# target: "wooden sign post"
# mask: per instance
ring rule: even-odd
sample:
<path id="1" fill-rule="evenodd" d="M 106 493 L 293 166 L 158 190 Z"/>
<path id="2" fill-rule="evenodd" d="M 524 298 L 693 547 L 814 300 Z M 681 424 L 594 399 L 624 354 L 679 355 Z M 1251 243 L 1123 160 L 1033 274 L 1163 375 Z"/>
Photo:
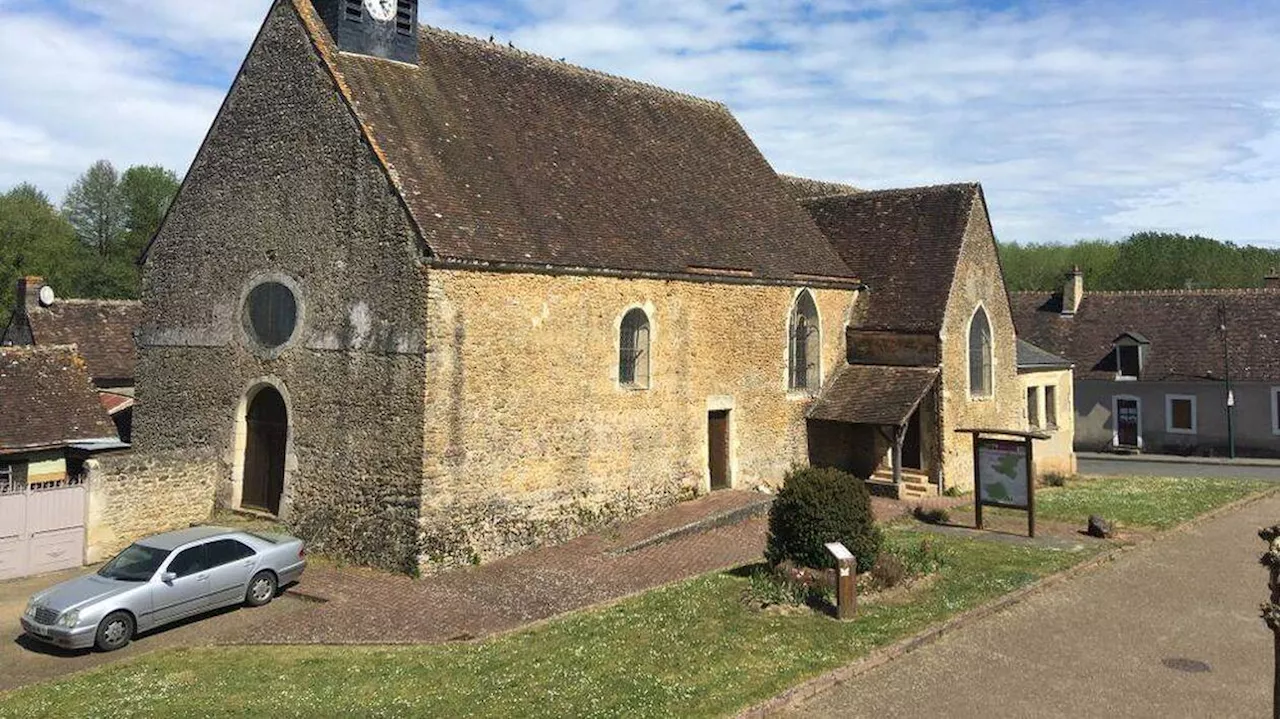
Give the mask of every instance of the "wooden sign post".
<path id="1" fill-rule="evenodd" d="M 962 429 L 957 432 L 970 434 L 972 438 L 975 491 L 974 507 L 976 529 L 984 529 L 983 508 L 987 505 L 1026 511 L 1028 519 L 1028 536 L 1035 538 L 1035 501 L 1034 440 L 1050 438 L 1047 433 L 1010 430 Z"/>
<path id="2" fill-rule="evenodd" d="M 825 545 L 826 549 L 831 553 L 836 560 L 837 584 L 837 618 L 842 621 L 854 619 L 856 615 L 856 558 L 842 543 L 834 542 Z"/>

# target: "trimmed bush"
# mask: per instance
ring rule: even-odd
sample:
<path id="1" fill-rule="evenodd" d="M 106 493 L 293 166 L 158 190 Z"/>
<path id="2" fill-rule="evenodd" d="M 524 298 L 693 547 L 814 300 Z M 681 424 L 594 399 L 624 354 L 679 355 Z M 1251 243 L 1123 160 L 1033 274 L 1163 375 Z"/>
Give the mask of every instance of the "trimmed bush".
<path id="1" fill-rule="evenodd" d="M 766 558 L 772 566 L 788 560 L 800 566 L 819 568 L 834 567 L 834 560 L 824 546 L 828 542 L 841 542 L 855 555 L 859 572 L 870 571 L 881 548 L 882 537 L 880 529 L 874 524 L 869 493 L 863 481 L 839 470 L 828 468 L 797 468 L 789 472 L 770 510 Z"/>
<path id="2" fill-rule="evenodd" d="M 920 506 L 916 506 L 913 511 L 913 516 L 919 521 L 928 524 L 944 524 L 949 523 L 950 519 L 949 512 L 944 508 L 939 507 L 935 508 L 927 508 Z"/>

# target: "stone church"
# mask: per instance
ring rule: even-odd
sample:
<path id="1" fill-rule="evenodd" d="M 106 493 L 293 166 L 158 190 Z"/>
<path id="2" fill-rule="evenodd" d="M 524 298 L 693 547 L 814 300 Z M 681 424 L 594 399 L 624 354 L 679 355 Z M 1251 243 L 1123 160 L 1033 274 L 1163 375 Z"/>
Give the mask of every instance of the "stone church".
<path id="1" fill-rule="evenodd" d="M 486 561 L 706 492 L 777 485 L 790 466 L 814 462 L 853 470 L 895 496 L 973 486 L 966 426 L 1026 428 L 1013 325 L 983 195 L 977 184 L 875 192 L 777 175 L 724 105 L 422 25 L 416 0 L 276 0 L 146 259 L 133 458 L 105 472 L 117 483 L 151 471 L 175 486 L 206 488 L 221 506 L 280 515 L 320 550 L 410 573 Z"/>

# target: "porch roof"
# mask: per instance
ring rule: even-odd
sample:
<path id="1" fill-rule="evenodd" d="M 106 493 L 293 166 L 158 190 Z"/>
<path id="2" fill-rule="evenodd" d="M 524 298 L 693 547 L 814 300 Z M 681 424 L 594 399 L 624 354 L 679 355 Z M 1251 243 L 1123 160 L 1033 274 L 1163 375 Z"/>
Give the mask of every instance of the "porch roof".
<path id="1" fill-rule="evenodd" d="M 937 367 L 909 367 L 866 365 L 849 365 L 837 372 L 809 411 L 808 418 L 855 424 L 903 426 L 926 394 L 936 382 L 940 372 Z"/>

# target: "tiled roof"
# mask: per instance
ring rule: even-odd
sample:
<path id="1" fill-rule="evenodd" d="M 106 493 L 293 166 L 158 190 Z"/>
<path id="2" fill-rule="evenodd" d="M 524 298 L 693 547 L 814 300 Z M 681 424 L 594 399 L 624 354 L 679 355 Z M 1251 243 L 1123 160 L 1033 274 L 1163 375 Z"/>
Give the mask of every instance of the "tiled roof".
<path id="1" fill-rule="evenodd" d="M 901 367 L 862 365 L 848 365 L 838 371 L 808 413 L 809 418 L 847 423 L 898 426 L 903 425 L 928 391 L 932 388 L 939 375 L 938 368 Z"/>
<path id="2" fill-rule="evenodd" d="M 140 325 L 142 314 L 141 303 L 134 301 L 87 300 L 60 300 L 49 307 L 37 307 L 29 309 L 29 318 L 36 346 L 75 345 L 87 364 L 90 375 L 97 381 L 112 380 L 130 380 L 135 376 L 136 354 L 133 332 Z"/>
<path id="3" fill-rule="evenodd" d="M 1069 360 L 1049 352 L 1019 337 L 1016 347 L 1016 360 L 1018 369 L 1042 369 L 1069 368 L 1072 364 Z"/>
<path id="4" fill-rule="evenodd" d="M 116 428 L 101 405 L 96 391 L 92 385 L 83 360 L 69 347 L 1 347 L 0 352 L 0 454 L 40 448 L 56 448 L 80 441 L 117 438 Z"/>
<path id="5" fill-rule="evenodd" d="M 797 281 L 796 274 L 854 280 L 854 275 L 794 201 L 732 114 L 722 105 L 433 28 L 420 30 L 419 67 L 333 51 L 332 40 L 307 0 L 293 0 L 297 8 L 434 255 L 446 260 L 680 274 L 723 270 L 776 280 Z"/>
<path id="6" fill-rule="evenodd" d="M 779 173 L 779 178 L 783 183 L 792 198 L 798 200 L 835 195 L 844 195 L 860 193 L 864 191 L 860 188 L 843 183 L 813 179 Z"/>
<path id="7" fill-rule="evenodd" d="M 1074 317 L 1061 316 L 1061 293 L 1031 292 L 1010 293 L 1017 334 L 1076 363 L 1076 378 L 1113 379 L 1116 373 L 1113 343 L 1123 333 L 1148 339 L 1142 380 L 1224 379 L 1224 339 L 1220 327 L 1219 308 L 1224 309 L 1230 344 L 1230 369 L 1233 380 L 1280 381 L 1280 291 L 1264 289 L 1245 290 L 1179 290 L 1132 292 L 1086 292 Z"/>
<path id="8" fill-rule="evenodd" d="M 978 184 L 956 184 L 928 187 L 872 191 L 849 195 L 819 197 L 801 201 L 841 256 L 870 288 L 866 304 L 866 315 L 858 320 L 858 328 L 919 332 L 938 332 L 941 328 L 966 229 L 980 190 Z"/>

